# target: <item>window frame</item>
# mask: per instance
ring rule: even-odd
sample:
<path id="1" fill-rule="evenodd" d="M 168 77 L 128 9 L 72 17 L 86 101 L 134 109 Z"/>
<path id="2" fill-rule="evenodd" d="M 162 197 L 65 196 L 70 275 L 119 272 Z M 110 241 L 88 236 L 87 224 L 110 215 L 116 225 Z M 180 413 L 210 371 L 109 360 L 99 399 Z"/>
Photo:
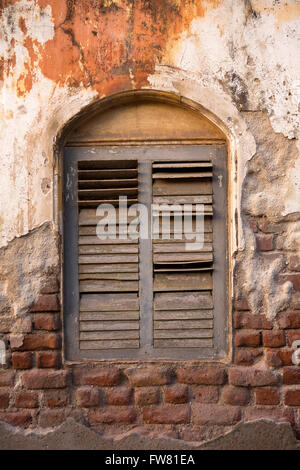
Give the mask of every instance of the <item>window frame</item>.
<path id="1" fill-rule="evenodd" d="M 180 144 L 148 145 L 142 145 L 102 146 L 87 146 L 65 147 L 64 154 L 63 183 L 64 239 L 64 268 L 63 273 L 65 354 L 66 360 L 150 360 L 161 359 L 184 360 L 189 359 L 197 360 L 220 359 L 226 357 L 228 350 L 228 281 L 229 277 L 228 268 L 228 186 L 227 153 L 226 145 L 213 144 L 209 145 L 184 145 Z M 99 159 L 110 160 L 114 158 L 121 159 L 134 159 L 141 162 L 165 160 L 170 161 L 204 161 L 210 158 L 213 164 L 213 241 L 214 263 L 213 275 L 214 327 L 214 338 L 215 344 L 213 348 L 198 348 L 160 349 L 144 343 L 139 349 L 105 350 L 79 350 L 79 301 L 78 264 L 78 216 L 77 193 L 77 164 L 78 160 Z M 152 318 L 145 319 L 141 313 L 140 326 L 141 336 L 149 341 L 151 336 L 153 321 L 153 307 Z M 149 265 L 152 261 L 152 256 L 148 262 L 142 258 L 141 269 L 149 269 Z M 152 190 L 147 196 L 148 200 L 138 199 L 149 204 Z M 223 289 L 215 288 L 221 283 Z M 148 181 L 150 189 L 153 182 Z M 147 301 L 149 307 L 149 292 Z M 151 295 L 153 299 L 153 289 Z"/>

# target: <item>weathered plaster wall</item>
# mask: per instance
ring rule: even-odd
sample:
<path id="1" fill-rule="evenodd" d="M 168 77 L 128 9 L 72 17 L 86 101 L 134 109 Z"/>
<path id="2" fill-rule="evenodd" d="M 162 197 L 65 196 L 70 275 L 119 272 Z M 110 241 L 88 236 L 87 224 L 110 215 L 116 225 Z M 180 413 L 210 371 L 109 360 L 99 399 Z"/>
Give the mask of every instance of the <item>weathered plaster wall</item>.
<path id="1" fill-rule="evenodd" d="M 232 234 L 231 244 L 234 296 L 246 299 L 252 314 L 261 314 L 274 321 L 274 330 L 279 329 L 278 314 L 293 309 L 300 314 L 299 245 L 300 181 L 299 126 L 300 72 L 299 39 L 300 2 L 296 0 L 280 1 L 262 0 L 1 0 L 0 5 L 0 136 L 1 160 L 0 183 L 0 241 L 2 265 L 0 272 L 0 331 L 11 344 L 12 351 L 24 347 L 23 340 L 32 327 L 26 312 L 47 283 L 47 278 L 59 274 L 59 226 L 57 170 L 54 144 L 68 122 L 89 105 L 112 94 L 128 90 L 148 88 L 172 92 L 198 104 L 204 113 L 223 129 L 229 140 L 231 193 L 230 210 Z M 269 367 L 267 350 L 256 349 L 257 354 L 244 348 L 242 354 L 264 371 Z M 286 344 L 290 351 L 291 342 L 288 336 Z"/>
<path id="2" fill-rule="evenodd" d="M 190 95 L 187 89 L 191 80 L 197 83 L 197 91 L 192 83 L 193 98 L 218 116 L 231 131 L 237 146 L 243 138 L 238 134 L 243 132 L 239 110 L 263 110 L 269 115 L 273 129 L 290 138 L 296 138 L 299 127 L 298 109 L 300 90 L 299 76 L 300 62 L 298 51 L 299 43 L 299 2 L 245 1 L 182 1 L 177 0 L 155 1 L 97 1 L 46 1 L 22 0 L 18 1 L 2 1 L 0 50 L 2 57 L 1 87 L 2 119 L 1 126 L 3 177 L 1 200 L 7 209 L 2 216 L 1 245 L 5 244 L 16 236 L 23 235 L 46 220 L 52 220 L 52 197 L 53 137 L 70 117 L 88 103 L 117 91 L 150 86 Z M 298 162 L 294 161 L 288 171 L 290 184 L 281 189 L 284 202 L 283 214 L 299 211 L 299 202 L 295 197 L 299 185 Z M 245 160 L 255 153 L 254 145 L 248 141 L 248 151 L 238 156 L 245 175 Z"/>

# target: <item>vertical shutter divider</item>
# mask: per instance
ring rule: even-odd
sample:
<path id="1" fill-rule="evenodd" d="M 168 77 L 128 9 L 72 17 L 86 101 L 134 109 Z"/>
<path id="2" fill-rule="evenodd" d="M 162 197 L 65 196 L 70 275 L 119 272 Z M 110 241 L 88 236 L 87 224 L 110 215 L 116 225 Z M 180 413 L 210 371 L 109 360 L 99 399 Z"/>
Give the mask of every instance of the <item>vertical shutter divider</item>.
<path id="1" fill-rule="evenodd" d="M 140 344 L 146 351 L 151 349 L 153 342 L 153 275 L 152 252 L 152 240 L 150 236 L 146 239 L 140 238 L 140 320 Z M 148 219 L 148 234 L 151 234 L 151 227 L 152 219 L 151 214 L 152 192 L 152 163 L 149 161 L 140 161 L 138 166 L 139 172 L 139 202 L 145 205 L 147 209 Z"/>

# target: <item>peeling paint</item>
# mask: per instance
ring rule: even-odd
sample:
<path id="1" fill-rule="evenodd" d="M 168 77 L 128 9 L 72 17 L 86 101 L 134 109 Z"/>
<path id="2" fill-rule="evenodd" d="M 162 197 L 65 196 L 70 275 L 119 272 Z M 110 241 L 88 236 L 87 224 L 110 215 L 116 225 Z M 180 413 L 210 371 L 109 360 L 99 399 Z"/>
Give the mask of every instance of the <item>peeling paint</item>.
<path id="1" fill-rule="evenodd" d="M 2 58 L 1 116 L 1 147 L 3 151 L 1 181 L 3 207 L 10 207 L 10 211 L 1 211 L 3 231 L 1 245 L 52 218 L 52 187 L 46 192 L 31 189 L 42 188 L 42 181 L 49 178 L 52 183 L 53 154 L 52 149 L 54 134 L 71 118 L 68 108 L 71 102 L 75 113 L 97 97 L 103 97 L 123 90 L 150 86 L 183 94 L 191 79 L 201 93 L 193 93 L 193 99 L 221 118 L 233 131 L 234 147 L 239 151 L 238 187 L 239 192 L 245 174 L 244 163 L 255 153 L 249 139 L 246 150 L 240 124 L 237 132 L 235 121 L 240 110 L 252 111 L 266 109 L 274 129 L 291 139 L 299 133 L 298 91 L 299 71 L 299 2 L 224 1 L 210 0 L 195 1 L 170 0 L 166 2 L 139 0 L 133 4 L 130 0 L 102 1 L 95 7 L 93 1 L 20 0 L 5 2 L 1 12 L 1 32 L 0 51 Z M 288 172 L 291 182 L 290 201 L 282 212 L 285 216 L 297 209 L 294 201 L 298 184 L 295 170 Z M 10 190 L 4 189 L 7 180 L 11 181 Z M 217 104 L 218 97 L 222 97 L 222 106 Z"/>
<path id="2" fill-rule="evenodd" d="M 196 17 L 177 39 L 171 37 L 161 64 L 170 65 L 197 75 L 197 80 L 206 87 L 227 90 L 235 104 L 245 110 L 267 109 L 274 130 L 290 138 L 297 136 L 299 131 L 299 95 L 294 96 L 300 74 L 299 41 L 299 2 L 276 2 L 268 2 L 268 8 L 261 6 L 266 2 L 257 2 L 224 0 L 219 7 L 208 11 L 204 17 Z M 259 13 L 255 13 L 255 8 L 260 5 Z M 276 27 L 280 18 L 280 28 Z"/>

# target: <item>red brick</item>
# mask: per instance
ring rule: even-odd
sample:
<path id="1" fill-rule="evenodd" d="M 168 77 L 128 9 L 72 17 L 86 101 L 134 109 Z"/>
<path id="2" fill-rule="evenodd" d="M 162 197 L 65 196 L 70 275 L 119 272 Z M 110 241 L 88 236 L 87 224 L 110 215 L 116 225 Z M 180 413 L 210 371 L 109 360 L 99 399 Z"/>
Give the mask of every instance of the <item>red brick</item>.
<path id="1" fill-rule="evenodd" d="M 243 406 L 249 403 L 250 395 L 248 390 L 244 388 L 232 387 L 233 386 L 228 386 L 223 388 L 222 395 L 225 404 L 239 406 L 239 405 Z"/>
<path id="2" fill-rule="evenodd" d="M 298 366 L 290 366 L 292 367 L 287 367 L 283 369 L 283 383 L 287 385 L 289 385 L 300 384 L 300 367 Z"/>
<path id="3" fill-rule="evenodd" d="M 219 405 L 199 404 L 194 404 L 192 407 L 192 420 L 193 424 L 204 425 L 226 425 L 228 426 L 236 424 L 240 420 L 241 414 L 239 408 Z"/>
<path id="4" fill-rule="evenodd" d="M 262 232 L 267 233 L 282 233 L 283 229 L 283 228 L 281 225 L 275 224 L 272 223 L 265 218 L 262 218 L 259 222 L 259 227 Z"/>
<path id="5" fill-rule="evenodd" d="M 1 412 L 0 415 L 0 421 L 4 421 L 14 426 L 19 426 L 25 428 L 29 426 L 32 422 L 32 416 L 30 412 L 24 411 L 18 411 L 16 412 Z"/>
<path id="6" fill-rule="evenodd" d="M 5 391 L 0 391 L 0 408 L 3 409 L 7 408 L 9 405 L 9 393 Z"/>
<path id="7" fill-rule="evenodd" d="M 260 332 L 246 330 L 242 330 L 237 332 L 235 338 L 235 345 L 238 347 L 246 346 L 247 347 L 256 347 L 260 346 L 261 342 L 261 336 Z"/>
<path id="8" fill-rule="evenodd" d="M 278 390 L 275 388 L 264 387 L 259 389 L 255 390 L 255 401 L 257 405 L 278 405 L 280 402 L 280 396 Z"/>
<path id="9" fill-rule="evenodd" d="M 29 334 L 24 337 L 24 341 L 22 345 L 17 349 L 25 351 L 33 351 L 41 349 L 51 349 L 49 350 L 58 349 L 61 347 L 61 338 L 59 334 L 53 333 L 38 333 L 34 334 Z"/>
<path id="10" fill-rule="evenodd" d="M 186 403 L 188 398 L 188 387 L 185 385 L 179 384 L 175 384 L 165 387 L 164 388 L 164 392 L 165 402 L 168 403 L 172 403 L 177 404 L 182 403 Z"/>
<path id="11" fill-rule="evenodd" d="M 252 219 L 253 220 L 248 220 L 249 225 L 253 232 L 256 233 L 258 232 L 258 226 L 257 221 Z"/>
<path id="12" fill-rule="evenodd" d="M 11 386 L 15 385 L 14 384 L 14 381 L 15 375 L 13 371 L 7 370 L 0 370 L 0 387 Z"/>
<path id="13" fill-rule="evenodd" d="M 271 331 L 264 331 L 263 334 L 263 344 L 265 347 L 276 348 L 280 347 L 285 346 L 285 335 L 283 331 L 279 330 L 273 330 Z"/>
<path id="14" fill-rule="evenodd" d="M 287 366 L 292 365 L 292 356 L 294 351 L 291 349 L 283 349 L 279 351 L 280 357 L 284 366 Z"/>
<path id="15" fill-rule="evenodd" d="M 271 367 L 278 368 L 284 366 L 291 365 L 292 363 L 292 357 L 293 351 L 290 349 L 283 349 L 281 350 L 268 350 L 266 353 L 266 358 L 267 364 Z"/>
<path id="16" fill-rule="evenodd" d="M 136 387 L 154 386 L 159 385 L 164 385 L 169 383 L 171 379 L 171 370 L 166 367 L 149 367 L 145 368 L 135 368 L 127 369 L 125 372 L 128 377 L 131 386 Z"/>
<path id="17" fill-rule="evenodd" d="M 222 385 L 226 379 L 226 375 L 225 370 L 217 367 L 205 367 L 200 366 L 196 368 L 181 368 L 177 370 L 178 381 L 181 383 L 191 384 L 208 385 Z"/>
<path id="18" fill-rule="evenodd" d="M 13 328 L 14 320 L 12 316 L 3 316 L 1 313 L 0 318 L 0 333 L 9 333 L 11 332 Z"/>
<path id="19" fill-rule="evenodd" d="M 128 424 L 135 422 L 137 414 L 135 409 L 131 407 L 124 407 L 126 406 L 118 407 L 113 407 L 109 406 L 111 407 L 106 407 L 98 409 L 92 410 L 89 413 L 89 421 L 92 425 L 101 423 L 112 424 L 112 423 L 123 424 L 127 423 Z"/>
<path id="20" fill-rule="evenodd" d="M 292 406 L 300 406 L 300 389 L 296 389 L 298 390 L 287 390 L 285 394 L 284 399 L 285 405 Z"/>
<path id="21" fill-rule="evenodd" d="M 240 348 L 235 351 L 235 363 L 239 365 L 249 366 L 254 364 L 255 360 L 261 356 L 263 352 L 262 349 L 258 348 L 253 349 L 249 348 Z"/>
<path id="22" fill-rule="evenodd" d="M 211 404 L 212 403 L 217 403 L 219 399 L 219 392 L 218 387 L 214 386 L 198 386 L 194 388 L 194 397 L 196 402 Z"/>
<path id="23" fill-rule="evenodd" d="M 39 398 L 37 393 L 34 393 L 21 391 L 16 393 L 15 398 L 15 404 L 16 408 L 37 408 L 39 404 Z"/>
<path id="24" fill-rule="evenodd" d="M 42 288 L 41 293 L 42 294 L 49 294 L 56 293 L 59 291 L 59 287 L 57 278 L 55 277 L 50 277 L 52 278 L 48 278 L 46 283 L 44 287 Z"/>
<path id="25" fill-rule="evenodd" d="M 69 401 L 68 394 L 66 390 L 47 390 L 44 394 L 44 402 L 47 407 L 52 408 L 63 407 L 67 406 L 67 405 Z"/>
<path id="26" fill-rule="evenodd" d="M 87 408 L 92 407 L 97 407 L 99 404 L 100 395 L 99 394 L 99 389 L 94 387 L 84 386 L 76 390 L 76 402 L 78 406 Z"/>
<path id="27" fill-rule="evenodd" d="M 93 385 L 102 387 L 103 386 L 110 386 L 108 387 L 119 385 L 121 380 L 121 374 L 119 369 L 112 367 L 96 367 L 92 369 L 81 368 L 75 369 L 73 372 L 74 381 L 75 385 Z"/>
<path id="28" fill-rule="evenodd" d="M 292 309 L 299 310 L 300 310 L 300 293 L 299 291 L 297 292 L 293 292 L 291 298 L 290 304 Z"/>
<path id="29" fill-rule="evenodd" d="M 237 310 L 241 310 L 245 311 L 250 310 L 249 307 L 249 305 L 246 299 L 244 297 L 243 299 L 237 300 L 234 303 L 234 309 Z"/>
<path id="30" fill-rule="evenodd" d="M 61 364 L 61 354 L 56 352 L 50 351 L 40 351 L 36 353 L 36 363 L 38 368 L 58 368 Z"/>
<path id="31" fill-rule="evenodd" d="M 106 394 L 106 398 L 107 404 L 115 406 L 121 406 L 130 405 L 132 396 L 132 389 L 125 386 L 121 387 L 120 387 L 109 389 Z"/>
<path id="32" fill-rule="evenodd" d="M 267 351 L 266 354 L 266 361 L 268 366 L 274 368 L 279 368 L 283 365 L 282 360 L 280 355 L 280 351 L 274 350 L 276 351 Z"/>
<path id="33" fill-rule="evenodd" d="M 60 327 L 60 320 L 58 315 L 57 314 L 53 314 L 49 313 L 51 314 L 38 314 L 34 315 L 33 324 L 34 325 L 34 329 L 39 330 L 46 330 L 51 331 L 58 330 Z"/>
<path id="34" fill-rule="evenodd" d="M 298 330 L 288 330 L 287 333 L 287 341 L 289 346 L 292 346 L 294 342 L 295 341 L 300 340 L 300 329 L 296 329 Z"/>
<path id="35" fill-rule="evenodd" d="M 245 409 L 244 417 L 245 421 L 254 421 L 263 419 L 267 419 L 275 421 L 286 422 L 294 423 L 294 415 L 292 409 L 281 408 L 277 406 L 275 407 L 259 407 L 257 408 L 252 406 Z"/>
<path id="36" fill-rule="evenodd" d="M 135 404 L 140 407 L 145 406 L 156 404 L 159 402 L 159 389 L 150 387 L 144 388 L 143 389 L 142 387 L 135 390 Z"/>
<path id="37" fill-rule="evenodd" d="M 22 383 L 25 388 L 32 389 L 38 389 L 63 388 L 67 386 L 67 372 L 62 370 L 58 371 L 39 370 L 35 369 L 30 371 L 24 372 L 22 375 Z"/>
<path id="38" fill-rule="evenodd" d="M 246 386 L 244 387 L 253 386 L 261 386 L 274 385 L 278 383 L 278 378 L 272 371 L 242 367 L 233 368 L 229 369 L 229 383 L 233 385 L 240 386 Z"/>
<path id="39" fill-rule="evenodd" d="M 14 369 L 28 369 L 32 368 L 33 362 L 33 354 L 30 352 L 14 352 L 12 355 L 12 364 Z"/>
<path id="40" fill-rule="evenodd" d="M 278 321 L 280 328 L 285 329 L 295 329 L 300 328 L 300 312 L 294 312 L 290 311 L 292 312 L 287 312 L 281 313 L 278 319 Z"/>
<path id="41" fill-rule="evenodd" d="M 258 234 L 260 235 L 256 235 L 256 242 L 257 250 L 260 251 L 269 251 L 273 249 L 273 235 L 266 235 Z"/>
<path id="42" fill-rule="evenodd" d="M 65 410 L 57 409 L 51 409 L 47 410 L 41 410 L 39 416 L 39 424 L 40 426 L 45 428 L 50 427 L 57 426 L 61 424 L 65 421 Z"/>
<path id="43" fill-rule="evenodd" d="M 296 255 L 291 255 L 289 259 L 289 266 L 290 270 L 295 271 L 300 271 L 300 256 Z"/>
<path id="44" fill-rule="evenodd" d="M 288 273 L 284 273 L 286 274 L 280 274 L 279 277 L 279 281 L 281 284 L 286 282 L 288 281 L 292 283 L 293 284 L 293 288 L 298 291 L 300 290 L 300 273 L 296 274 Z"/>
<path id="45" fill-rule="evenodd" d="M 237 329 L 245 328 L 246 329 L 256 329 L 260 330 L 263 329 L 268 329 L 268 330 L 273 328 L 273 323 L 264 316 L 262 315 L 248 313 L 242 312 L 236 312 L 234 316 L 234 327 Z"/>
<path id="46" fill-rule="evenodd" d="M 179 405 L 170 405 L 152 406 L 143 408 L 143 418 L 145 423 L 152 424 L 185 424 L 189 423 L 190 419 L 190 407 L 187 405 L 177 404 Z"/>
<path id="47" fill-rule="evenodd" d="M 31 307 L 30 312 L 43 312 L 54 311 L 54 312 L 59 310 L 59 305 L 58 298 L 56 294 L 42 294 L 38 299 L 35 304 Z"/>

